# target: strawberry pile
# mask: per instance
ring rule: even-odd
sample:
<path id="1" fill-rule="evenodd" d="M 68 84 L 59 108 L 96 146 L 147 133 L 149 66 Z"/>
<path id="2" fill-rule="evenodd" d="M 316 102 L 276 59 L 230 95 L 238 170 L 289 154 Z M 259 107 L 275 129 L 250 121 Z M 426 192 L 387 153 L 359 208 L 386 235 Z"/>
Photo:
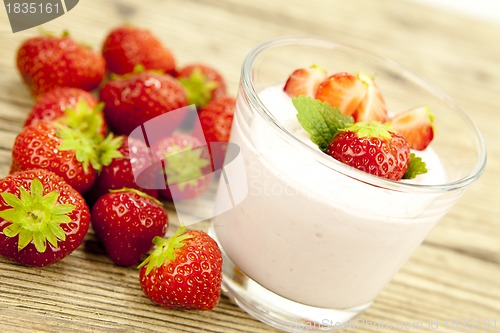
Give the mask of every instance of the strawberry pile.
<path id="1" fill-rule="evenodd" d="M 25 40 L 17 50 L 17 69 L 34 98 L 34 104 L 26 118 L 23 128 L 14 141 L 10 174 L 0 181 L 0 255 L 28 266 L 46 266 L 62 260 L 80 246 L 91 228 L 113 263 L 122 266 L 137 265 L 152 251 L 141 265 L 140 284 L 151 300 L 164 307 L 209 310 L 216 305 L 220 296 L 222 257 L 217 244 L 205 232 L 179 228 L 172 238 L 165 238 L 169 219 L 162 201 L 194 198 L 206 190 L 211 180 L 212 166 L 210 142 L 228 142 L 236 100 L 228 95 L 223 77 L 217 70 L 205 64 L 195 63 L 179 67 L 171 51 L 148 30 L 131 26 L 119 26 L 108 33 L 99 53 L 77 42 L 68 33 L 58 36 L 46 34 Z M 132 132 L 149 121 L 169 113 L 174 114 L 161 129 L 166 133 L 152 144 L 132 136 Z M 173 112 L 190 105 L 196 106 L 201 126 L 181 112 Z M 159 178 L 163 187 L 145 186 L 157 184 Z M 152 167 L 161 165 L 161 171 Z"/>
<path id="2" fill-rule="evenodd" d="M 413 152 L 425 150 L 433 140 L 434 134 L 433 122 L 434 118 L 428 107 L 418 107 L 392 115 L 387 108 L 382 92 L 376 83 L 375 78 L 362 72 L 354 74 L 346 72 L 340 72 L 329 75 L 325 69 L 314 65 L 308 68 L 299 68 L 289 76 L 284 86 L 284 92 L 289 96 L 298 112 L 297 117 L 300 124 L 310 134 L 310 138 L 318 147 L 322 151 L 337 160 L 359 170 L 391 180 L 410 179 L 427 172 L 426 164 Z"/>

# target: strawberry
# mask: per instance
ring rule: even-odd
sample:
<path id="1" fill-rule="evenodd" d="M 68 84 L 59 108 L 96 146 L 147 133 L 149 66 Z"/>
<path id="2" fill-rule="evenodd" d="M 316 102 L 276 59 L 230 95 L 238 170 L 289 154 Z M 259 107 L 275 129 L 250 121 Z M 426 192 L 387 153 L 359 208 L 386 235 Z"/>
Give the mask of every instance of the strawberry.
<path id="1" fill-rule="evenodd" d="M 152 150 L 155 158 L 163 163 L 163 180 L 166 185 L 166 189 L 159 191 L 160 196 L 168 200 L 179 200 L 195 198 L 204 192 L 208 187 L 212 179 L 211 172 L 212 170 L 210 156 L 206 145 L 205 147 L 200 140 L 193 136 L 185 134 L 174 134 L 165 137 L 155 144 Z"/>
<path id="2" fill-rule="evenodd" d="M 380 90 L 375 82 L 374 78 L 364 73 L 358 73 L 357 75 L 360 80 L 366 85 L 367 89 L 366 94 L 354 112 L 353 116 L 356 121 L 370 122 L 371 121 L 386 122 L 388 118 L 388 114 L 386 105 L 384 99 Z"/>
<path id="3" fill-rule="evenodd" d="M 200 111 L 198 115 L 205 137 L 207 143 L 212 142 L 228 142 L 230 134 L 235 108 L 236 102 L 234 98 L 227 96 L 213 100 L 202 109 Z"/>
<path id="4" fill-rule="evenodd" d="M 104 113 L 106 121 L 111 130 L 117 134 L 128 135 L 137 127 L 149 120 L 166 113 L 188 105 L 188 101 L 183 87 L 177 80 L 170 76 L 153 72 L 147 72 L 135 73 L 120 77 L 106 83 L 100 92 L 101 101 L 105 103 Z M 176 112 L 172 114 L 169 128 L 162 129 L 167 133 L 177 128 L 183 119 L 184 115 Z"/>
<path id="5" fill-rule="evenodd" d="M 102 109 L 104 104 L 99 104 L 95 97 L 88 92 L 78 88 L 64 87 L 60 87 L 43 94 L 38 97 L 25 122 L 24 127 L 43 120 L 61 120 L 75 128 L 79 128 L 83 131 L 93 131 L 97 128 L 100 134 L 104 136 L 107 130 Z"/>
<path id="6" fill-rule="evenodd" d="M 408 142 L 411 149 L 420 150 L 426 149 L 433 139 L 434 135 L 434 130 L 433 125 L 434 117 L 429 108 L 427 107 L 419 107 L 397 114 L 389 123 L 389 127 L 393 130 L 401 134 Z"/>
<path id="7" fill-rule="evenodd" d="M 144 189 L 139 186 L 134 175 L 134 170 L 143 171 L 147 174 L 140 174 L 142 182 L 148 181 L 142 178 L 147 176 L 148 170 L 144 170 L 149 166 L 150 158 L 149 154 L 151 150 L 141 141 L 132 137 L 120 136 L 121 144 L 118 150 L 123 157 L 114 158 L 109 165 L 103 166 L 92 188 L 87 195 L 88 201 L 95 202 L 101 196 L 105 194 L 110 190 L 115 190 L 123 188 L 130 188 L 140 190 L 157 199 L 158 195 L 157 190 L 149 189 Z"/>
<path id="8" fill-rule="evenodd" d="M 330 76 L 320 83 L 315 94 L 315 98 L 328 103 L 332 106 L 338 108 L 342 114 L 350 116 L 354 114 L 354 113 L 365 97 L 368 87 L 356 76 L 346 72 L 340 72 Z"/>
<path id="9" fill-rule="evenodd" d="M 106 61 L 108 70 L 117 74 L 131 73 L 136 65 L 142 65 L 145 69 L 158 70 L 169 73 L 175 70 L 175 60 L 170 50 L 165 47 L 155 35 L 147 30 L 131 26 L 121 26 L 112 30 L 107 36 L 103 44 L 102 53 Z"/>
<path id="10" fill-rule="evenodd" d="M 393 180 L 398 180 L 402 179 L 409 166 L 410 158 L 410 148 L 404 137 L 397 133 L 391 131 L 383 124 L 376 122 L 357 122 L 338 133 L 331 142 L 327 150 L 327 154 L 340 161 L 355 168 L 377 176 Z"/>
<path id="11" fill-rule="evenodd" d="M 17 67 L 24 81 L 28 86 L 33 94 L 36 95 L 46 92 L 57 87 L 74 87 L 89 91 L 98 87 L 104 77 L 105 71 L 105 62 L 103 57 L 98 53 L 93 51 L 89 48 L 78 43 L 65 33 L 62 37 L 58 37 L 46 35 L 31 38 L 24 41 L 19 48 L 17 54 Z"/>
<path id="12" fill-rule="evenodd" d="M 410 179 L 427 172 L 426 164 L 421 158 L 410 152 L 410 148 L 404 137 L 379 122 L 355 122 L 352 116 L 343 115 L 338 108 L 324 102 L 305 96 L 300 96 L 292 99 L 293 104 L 297 111 L 297 119 L 306 132 L 310 134 L 310 139 L 323 152 L 342 162 L 366 172 L 390 179 Z"/>
<path id="13" fill-rule="evenodd" d="M 319 86 L 321 82 L 325 80 L 327 76 L 326 70 L 318 66 L 313 65 L 313 66 L 306 68 L 300 68 L 294 71 L 289 77 L 286 82 L 284 87 L 284 91 L 291 97 L 297 97 L 301 95 L 309 96 L 314 97 Z"/>
<path id="14" fill-rule="evenodd" d="M 226 84 L 221 74 L 214 68 L 204 64 L 194 63 L 185 66 L 178 71 L 176 76 L 186 90 L 186 93 L 190 104 L 195 104 L 198 108 L 202 108 L 208 104 L 211 100 L 226 96 Z"/>
<path id="15" fill-rule="evenodd" d="M 61 176 L 80 193 L 86 192 L 94 182 L 98 171 L 102 166 L 110 163 L 113 158 L 122 156 L 117 150 L 121 143 L 109 136 L 104 140 L 98 141 L 84 135 L 79 131 L 71 128 L 61 123 L 53 121 L 42 121 L 26 127 L 18 134 L 15 140 L 12 152 L 12 162 L 11 171 L 17 171 L 41 168 L 49 170 Z"/>
<path id="16" fill-rule="evenodd" d="M 165 235 L 168 225 L 168 216 L 161 202 L 138 190 L 125 188 L 118 190 L 114 190 L 100 197 L 94 205 L 92 209 L 91 218 L 92 227 L 98 237 L 104 245 L 108 255 L 115 264 L 123 266 L 129 266 L 137 264 L 143 255 L 149 251 L 153 245 L 152 241 L 154 237 Z"/>
<path id="17" fill-rule="evenodd" d="M 140 271 L 140 285 L 146 295 L 155 303 L 166 308 L 177 308 L 189 310 L 210 310 L 215 307 L 220 297 L 222 274 L 222 259 L 221 252 L 216 242 L 205 232 L 195 230 L 185 231 L 185 227 L 180 227 L 174 235 L 167 240 L 156 236 L 153 241 L 156 247 L 149 257 L 139 265 Z"/>
<path id="18" fill-rule="evenodd" d="M 30 113 L 27 118 L 24 125 L 27 126 L 34 122 L 42 120 L 53 120 L 64 116 L 66 108 L 74 108 L 79 100 L 83 99 L 91 109 L 97 106 L 98 102 L 93 95 L 86 91 L 78 88 L 64 87 L 60 87 L 52 90 L 37 97 L 35 104 L 32 108 Z"/>
<path id="19" fill-rule="evenodd" d="M 74 251 L 82 243 L 90 225 L 90 215 L 89 210 L 84 200 L 78 192 L 65 182 L 62 178 L 47 170 L 38 169 L 13 173 L 0 181 L 0 254 L 22 264 L 32 266 L 45 266 L 58 262 Z"/>

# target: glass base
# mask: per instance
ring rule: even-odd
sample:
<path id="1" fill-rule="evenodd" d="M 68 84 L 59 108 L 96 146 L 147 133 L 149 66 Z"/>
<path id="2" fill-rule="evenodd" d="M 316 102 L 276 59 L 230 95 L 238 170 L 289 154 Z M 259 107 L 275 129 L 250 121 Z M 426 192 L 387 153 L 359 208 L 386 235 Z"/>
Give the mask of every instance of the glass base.
<path id="1" fill-rule="evenodd" d="M 323 332 L 341 330 L 347 328 L 351 324 L 351 320 L 369 307 L 373 302 L 354 308 L 344 309 L 330 309 L 322 308 L 301 304 L 288 299 L 274 293 L 259 284 L 240 271 L 224 252 L 217 239 L 215 232 L 211 226 L 208 232 L 210 236 L 216 240 L 221 248 L 223 256 L 223 269 L 222 290 L 224 294 L 246 312 L 262 322 L 271 326 L 287 332 Z"/>

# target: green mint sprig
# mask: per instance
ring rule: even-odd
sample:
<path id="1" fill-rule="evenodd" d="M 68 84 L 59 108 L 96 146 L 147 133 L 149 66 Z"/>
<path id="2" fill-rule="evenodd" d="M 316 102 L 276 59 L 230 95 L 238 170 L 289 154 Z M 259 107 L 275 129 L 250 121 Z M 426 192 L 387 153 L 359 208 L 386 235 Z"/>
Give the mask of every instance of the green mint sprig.
<path id="1" fill-rule="evenodd" d="M 325 102 L 320 101 L 310 97 L 301 95 L 292 99 L 292 103 L 298 111 L 297 118 L 302 127 L 310 134 L 311 141 L 317 145 L 321 151 L 325 152 L 333 138 L 337 135 L 339 131 L 354 123 L 354 117 L 342 115 L 338 109 Z"/>
<path id="2" fill-rule="evenodd" d="M 418 175 L 427 173 L 428 171 L 426 164 L 422 159 L 422 158 L 417 156 L 413 153 L 411 153 L 410 156 L 410 162 L 408 168 L 406 172 L 403 176 L 403 179 L 412 179 L 416 177 Z"/>

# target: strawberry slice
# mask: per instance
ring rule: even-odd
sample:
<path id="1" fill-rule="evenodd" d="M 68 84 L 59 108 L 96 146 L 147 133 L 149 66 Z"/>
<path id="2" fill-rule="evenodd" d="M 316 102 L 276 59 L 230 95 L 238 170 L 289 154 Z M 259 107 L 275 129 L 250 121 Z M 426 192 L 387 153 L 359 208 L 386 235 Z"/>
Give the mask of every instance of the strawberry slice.
<path id="1" fill-rule="evenodd" d="M 434 135 L 433 121 L 434 117 L 427 105 L 422 107 L 417 107 L 396 115 L 389 123 L 389 127 L 398 132 L 406 139 L 409 144 L 411 149 L 420 150 L 424 150 L 430 143 L 433 139 Z"/>
<path id="2" fill-rule="evenodd" d="M 284 91 L 291 97 L 296 97 L 302 95 L 314 97 L 317 89 L 319 85 L 327 76 L 327 72 L 325 69 L 315 65 L 310 66 L 312 67 L 304 68 L 300 68 L 294 71 L 289 77 L 284 87 Z"/>
<path id="3" fill-rule="evenodd" d="M 337 107 L 343 115 L 353 115 L 353 114 L 363 100 L 368 90 L 367 86 L 356 76 L 346 72 L 340 72 L 330 76 L 325 80 L 319 84 L 315 97 L 317 99 L 328 103 L 334 107 Z"/>
<path id="4" fill-rule="evenodd" d="M 357 76 L 367 87 L 367 92 L 365 96 L 357 108 L 353 115 L 356 121 L 361 121 L 368 122 L 372 121 L 385 122 L 388 120 L 388 114 L 386 105 L 383 97 L 380 90 L 376 84 L 373 77 L 365 73 L 358 73 Z"/>

